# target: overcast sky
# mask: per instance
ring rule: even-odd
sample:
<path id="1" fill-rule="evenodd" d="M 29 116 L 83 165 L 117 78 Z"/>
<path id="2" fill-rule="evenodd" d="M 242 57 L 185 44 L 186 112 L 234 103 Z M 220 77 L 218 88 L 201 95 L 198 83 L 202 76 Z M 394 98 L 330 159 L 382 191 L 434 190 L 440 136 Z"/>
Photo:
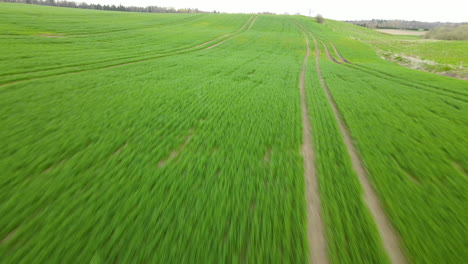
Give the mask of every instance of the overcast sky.
<path id="1" fill-rule="evenodd" d="M 90 3 L 111 4 L 120 5 L 147 6 L 151 5 L 164 7 L 185 8 L 198 8 L 205 11 L 217 10 L 222 12 L 243 13 L 259 12 L 268 11 L 280 14 L 287 13 L 292 14 L 299 13 L 307 16 L 310 8 L 314 15 L 318 13 L 322 14 L 325 18 L 329 18 L 339 20 L 347 20 L 370 19 L 374 18 L 383 19 L 395 19 L 414 20 L 432 22 L 438 21 L 445 22 L 468 22 L 468 1 L 464 0 L 389 0 L 385 1 L 377 0 L 322 0 L 318 1 L 308 0 L 289 0 L 285 1 L 271 0 L 233 0 L 229 1 L 217 0 L 84 0 L 84 2 Z M 83 0 L 77 0 L 74 2 L 83 2 Z"/>

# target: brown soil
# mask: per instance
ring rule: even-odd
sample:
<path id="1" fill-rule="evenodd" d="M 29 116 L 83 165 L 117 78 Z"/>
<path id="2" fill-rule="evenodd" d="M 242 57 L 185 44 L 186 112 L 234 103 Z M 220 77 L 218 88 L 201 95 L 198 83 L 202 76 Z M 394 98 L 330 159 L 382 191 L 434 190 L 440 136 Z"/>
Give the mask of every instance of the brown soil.
<path id="1" fill-rule="evenodd" d="M 388 29 L 377 29 L 375 30 L 386 34 L 395 35 L 424 35 L 428 32 L 424 31 L 420 31 L 406 30 Z"/>
<path id="2" fill-rule="evenodd" d="M 307 51 L 303 61 L 299 85 L 301 101 L 303 132 L 303 137 L 302 154 L 304 158 L 304 174 L 306 186 L 307 216 L 307 225 L 310 256 L 310 263 L 316 263 L 324 264 L 328 263 L 327 250 L 327 244 L 325 236 L 325 230 L 321 215 L 321 203 L 319 195 L 317 173 L 315 163 L 315 155 L 311 139 L 312 134 L 311 127 L 306 99 L 305 83 L 306 77 L 306 66 L 310 51 L 309 42 L 307 37 L 304 32 L 307 46 Z"/>
<path id="3" fill-rule="evenodd" d="M 331 106 L 338 124 L 352 162 L 352 166 L 356 173 L 363 189 L 364 200 L 376 223 L 382 239 L 383 245 L 390 258 L 391 262 L 395 264 L 406 263 L 406 259 L 401 249 L 399 236 L 390 223 L 384 210 L 381 205 L 377 195 L 374 190 L 368 178 L 367 173 L 361 160 L 357 150 L 354 145 L 351 135 L 346 126 L 343 120 L 321 73 L 319 65 L 319 50 L 316 48 L 316 67 L 322 87 Z M 314 40 L 317 46 L 315 38 Z"/>

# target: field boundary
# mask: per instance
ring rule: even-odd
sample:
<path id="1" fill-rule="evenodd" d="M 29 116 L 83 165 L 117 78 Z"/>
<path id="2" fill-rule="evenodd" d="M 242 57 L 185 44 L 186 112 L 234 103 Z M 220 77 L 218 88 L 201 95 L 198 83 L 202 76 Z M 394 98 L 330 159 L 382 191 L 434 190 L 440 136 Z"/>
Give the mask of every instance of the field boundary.
<path id="1" fill-rule="evenodd" d="M 468 103 L 468 100 L 454 96 L 458 95 L 463 96 L 468 96 L 468 95 L 455 91 L 453 91 L 425 84 L 421 84 L 417 82 L 412 81 L 404 80 L 399 77 L 373 69 L 357 64 L 353 64 L 348 61 L 339 55 L 338 55 L 346 63 L 341 63 L 334 58 L 329 51 L 326 45 L 322 42 L 326 53 L 328 58 L 335 63 L 340 64 L 352 69 L 367 73 L 376 77 L 384 79 L 390 81 L 395 82 L 410 88 L 413 88 L 436 94 L 443 96 L 449 97 L 456 100 Z M 333 43 L 329 42 L 330 45 L 334 46 Z M 337 54 L 339 54 L 337 50 L 335 50 Z M 426 86 L 426 88 L 421 86 Z"/>
<path id="2" fill-rule="evenodd" d="M 448 96 L 461 101 L 468 102 L 463 99 L 459 98 L 452 97 L 449 93 L 466 97 L 468 97 L 468 95 L 457 91 L 448 90 L 443 88 L 430 85 L 426 84 L 422 84 L 418 82 L 406 80 L 394 75 L 387 73 L 361 65 L 357 64 L 351 64 L 346 66 L 354 68 L 363 71 L 378 77 L 399 83 L 406 86 L 435 93 L 442 95 Z M 421 86 L 429 87 L 429 89 L 422 87 Z M 445 92 L 448 94 L 443 94 L 440 92 Z M 388 76 L 389 77 L 384 77 L 380 75 Z"/>
<path id="3" fill-rule="evenodd" d="M 321 73 L 319 62 L 320 53 L 319 49 L 316 49 L 316 66 L 317 72 L 321 85 L 324 90 L 329 103 L 332 108 L 334 114 L 346 146 L 346 148 L 351 159 L 352 166 L 357 175 L 363 190 L 363 197 L 366 204 L 375 221 L 385 249 L 392 263 L 397 264 L 402 264 L 407 263 L 400 246 L 400 239 L 387 217 L 386 213 L 380 203 L 378 196 L 375 191 L 368 178 L 367 172 L 365 168 L 358 152 L 354 145 L 351 135 L 343 119 L 324 79 Z M 317 46 L 317 44 L 315 37 L 314 41 Z"/>

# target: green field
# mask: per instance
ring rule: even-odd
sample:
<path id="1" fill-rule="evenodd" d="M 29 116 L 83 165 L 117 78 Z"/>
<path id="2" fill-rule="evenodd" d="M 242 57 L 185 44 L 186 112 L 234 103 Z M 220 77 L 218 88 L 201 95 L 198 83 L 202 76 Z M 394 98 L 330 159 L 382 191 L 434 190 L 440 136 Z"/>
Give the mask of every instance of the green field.
<path id="1" fill-rule="evenodd" d="M 386 59 L 406 66 L 412 68 L 441 74 L 468 80 L 468 41 L 453 41 L 426 39 L 422 36 L 394 35 L 390 35 L 378 32 L 374 30 L 343 23 L 337 21 L 329 20 L 325 26 L 330 30 L 342 33 L 344 35 L 368 45 L 378 53 L 382 57 Z"/>
<path id="2" fill-rule="evenodd" d="M 381 47 L 370 45 L 369 40 L 385 43 L 391 37 L 328 19 L 324 25 L 302 16 L 222 14 L 153 14 L 101 11 L 0 3 L 0 263 L 380 263 L 464 263 L 468 257 L 468 184 L 468 82 L 431 73 L 409 69 L 380 58 Z M 467 52 L 467 41 L 458 42 L 444 54 L 427 41 L 418 44 L 421 50 L 431 50 L 430 59 L 453 65 L 467 57 L 452 55 L 455 50 Z M 410 49 L 395 41 L 390 51 Z M 310 195 L 319 197 L 320 203 L 310 204 Z M 314 213 L 322 223 L 312 221 Z"/>

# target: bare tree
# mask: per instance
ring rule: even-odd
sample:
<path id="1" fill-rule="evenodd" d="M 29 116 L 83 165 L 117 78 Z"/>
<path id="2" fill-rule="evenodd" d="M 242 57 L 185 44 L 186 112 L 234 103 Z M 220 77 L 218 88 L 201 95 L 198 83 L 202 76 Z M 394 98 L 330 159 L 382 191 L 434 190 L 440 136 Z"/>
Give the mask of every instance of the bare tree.
<path id="1" fill-rule="evenodd" d="M 324 22 L 324 19 L 322 15 L 321 14 L 317 14 L 316 19 L 317 22 L 321 24 L 325 23 Z"/>

